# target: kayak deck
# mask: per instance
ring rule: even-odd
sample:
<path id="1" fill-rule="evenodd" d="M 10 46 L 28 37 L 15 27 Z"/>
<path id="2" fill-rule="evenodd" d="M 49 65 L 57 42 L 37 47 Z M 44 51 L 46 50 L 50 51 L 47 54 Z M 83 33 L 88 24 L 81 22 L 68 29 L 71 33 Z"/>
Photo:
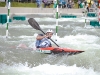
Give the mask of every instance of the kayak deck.
<path id="1" fill-rule="evenodd" d="M 38 48 L 38 52 L 44 53 L 47 54 L 52 54 L 50 53 L 57 54 L 61 54 L 74 55 L 84 52 L 85 51 L 71 49 L 69 48 L 65 48 L 53 47 L 49 47 L 45 48 Z"/>

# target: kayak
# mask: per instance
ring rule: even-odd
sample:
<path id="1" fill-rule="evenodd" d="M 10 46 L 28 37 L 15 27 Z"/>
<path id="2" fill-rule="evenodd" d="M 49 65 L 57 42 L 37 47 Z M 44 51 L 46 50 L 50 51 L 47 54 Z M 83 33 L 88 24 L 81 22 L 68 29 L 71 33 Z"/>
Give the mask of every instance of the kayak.
<path id="1" fill-rule="evenodd" d="M 48 54 L 52 54 L 50 53 L 57 54 L 64 54 L 73 55 L 78 54 L 83 52 L 85 51 L 71 49 L 70 48 L 66 48 L 54 47 L 47 47 L 45 48 L 39 48 L 38 47 L 37 52 Z"/>
<path id="2" fill-rule="evenodd" d="M 62 54 L 74 55 L 77 54 L 84 52 L 85 51 L 71 49 L 67 48 L 60 48 L 59 45 L 57 45 L 50 37 L 49 39 L 55 44 L 56 44 L 57 47 L 53 47 L 41 48 L 36 49 L 36 51 L 43 53 L 50 54 L 52 53 L 57 54 L 61 53 Z M 39 30 L 44 34 L 46 33 L 41 29 L 39 25 L 35 20 L 36 19 L 30 18 L 28 21 L 29 23 L 34 29 Z"/>

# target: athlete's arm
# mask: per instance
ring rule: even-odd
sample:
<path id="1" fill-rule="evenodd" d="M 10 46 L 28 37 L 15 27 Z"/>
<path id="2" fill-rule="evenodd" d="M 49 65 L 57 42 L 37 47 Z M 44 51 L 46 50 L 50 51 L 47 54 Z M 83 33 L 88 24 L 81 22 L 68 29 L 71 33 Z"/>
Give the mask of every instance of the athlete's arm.
<path id="1" fill-rule="evenodd" d="M 46 35 L 40 34 L 35 38 L 38 40 L 40 40 L 47 37 Z"/>

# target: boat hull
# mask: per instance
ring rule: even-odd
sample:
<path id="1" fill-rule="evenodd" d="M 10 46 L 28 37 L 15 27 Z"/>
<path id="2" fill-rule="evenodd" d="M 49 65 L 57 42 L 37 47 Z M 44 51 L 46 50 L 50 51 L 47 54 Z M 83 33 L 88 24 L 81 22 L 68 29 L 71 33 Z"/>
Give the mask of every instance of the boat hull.
<path id="1" fill-rule="evenodd" d="M 70 48 L 66 48 L 54 47 L 48 47 L 44 48 L 38 48 L 37 51 L 41 53 L 49 54 L 53 53 L 54 54 L 62 54 L 73 55 L 78 54 L 83 52 L 85 51 L 71 49 Z"/>

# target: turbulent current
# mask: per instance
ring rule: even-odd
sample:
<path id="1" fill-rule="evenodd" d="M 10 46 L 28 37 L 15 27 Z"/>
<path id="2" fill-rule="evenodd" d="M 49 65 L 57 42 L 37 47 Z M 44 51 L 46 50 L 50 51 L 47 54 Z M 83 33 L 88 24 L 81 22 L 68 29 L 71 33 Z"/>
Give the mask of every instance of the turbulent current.
<path id="1" fill-rule="evenodd" d="M 93 19 L 92 18 L 88 18 L 87 23 L 87 25 L 85 25 L 85 19 L 84 17 L 74 18 L 59 18 L 58 21 L 58 28 L 57 37 L 56 34 L 56 19 L 49 15 L 50 16 L 40 15 L 27 15 L 27 20 L 23 21 L 12 20 L 14 21 L 10 23 L 9 24 L 9 30 L 8 28 L 9 34 L 8 38 L 6 38 L 6 24 L 2 25 L 0 23 L 0 75 L 100 75 L 100 33 L 100 28 L 98 27 L 94 27 L 89 24 L 89 21 Z M 30 17 L 34 18 L 39 24 L 41 28 L 44 32 L 48 29 L 52 29 L 54 32 L 54 34 L 52 38 L 60 47 L 67 48 L 75 49 L 80 50 L 84 50 L 85 52 L 75 55 L 69 56 L 65 55 L 61 55 L 57 54 L 58 55 L 51 54 L 47 54 L 39 53 L 35 51 L 35 46 L 34 46 L 36 39 L 35 39 L 38 34 L 43 32 L 36 30 L 29 25 L 28 21 L 27 21 Z M 28 47 L 28 48 L 20 48 L 18 47 L 22 44 Z M 52 42 L 53 46 L 57 46 L 53 43 Z M 31 49 L 30 48 L 33 48 L 33 50 Z"/>

